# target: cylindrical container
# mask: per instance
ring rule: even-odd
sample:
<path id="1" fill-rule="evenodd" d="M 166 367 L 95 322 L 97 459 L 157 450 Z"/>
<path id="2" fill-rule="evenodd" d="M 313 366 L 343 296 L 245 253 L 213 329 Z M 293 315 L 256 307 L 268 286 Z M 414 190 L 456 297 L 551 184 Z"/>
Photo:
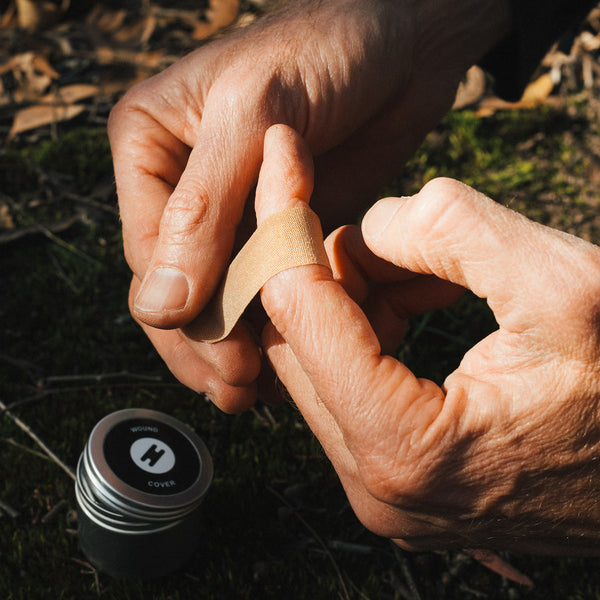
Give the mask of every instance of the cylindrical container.
<path id="1" fill-rule="evenodd" d="M 78 463 L 75 490 L 78 509 L 79 544 L 84 554 L 96 568 L 114 577 L 127 579 L 160 577 L 175 571 L 185 564 L 199 544 L 200 504 L 212 480 L 213 470 L 211 457 L 205 445 L 191 428 L 169 415 L 146 409 L 126 409 L 108 415 L 95 425 Z"/>

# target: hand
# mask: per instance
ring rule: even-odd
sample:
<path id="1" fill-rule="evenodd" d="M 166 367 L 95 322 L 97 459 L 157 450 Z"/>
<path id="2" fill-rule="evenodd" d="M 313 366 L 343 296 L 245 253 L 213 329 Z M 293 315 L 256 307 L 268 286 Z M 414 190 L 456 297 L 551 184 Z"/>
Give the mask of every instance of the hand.
<path id="1" fill-rule="evenodd" d="M 503 35 L 508 26 L 507 0 L 465 0 L 458 8 L 453 0 L 297 0 L 250 27 L 200 48 L 162 73 L 132 89 L 112 111 L 109 128 L 122 221 L 126 257 L 133 272 L 130 309 L 176 376 L 191 389 L 207 392 L 224 411 L 238 411 L 253 403 L 261 358 L 248 330 L 239 325 L 227 340 L 211 347 L 194 338 L 193 320 L 212 295 L 234 246 L 246 199 L 255 184 L 262 159 L 263 136 L 270 125 L 285 122 L 300 131 L 316 158 L 315 206 L 326 226 L 347 222 L 398 169 L 452 104 L 456 87 L 465 70 Z"/>
<path id="2" fill-rule="evenodd" d="M 465 185 L 451 180 L 435 180 L 410 199 L 389 198 L 378 202 L 366 215 L 360 231 L 346 228 L 332 235 L 327 243 L 334 274 L 319 266 L 298 267 L 279 274 L 263 286 L 262 302 L 272 322 L 263 333 L 263 346 L 277 373 L 333 463 L 356 514 L 368 528 L 408 549 L 495 548 L 541 553 L 600 554 L 600 472 L 600 431 L 598 420 L 600 397 L 600 248 L 573 237 L 539 225 L 495 203 Z M 401 362 L 382 354 L 382 344 L 390 350 L 399 340 L 406 317 L 448 303 L 459 295 L 458 284 L 487 299 L 500 328 L 468 351 L 458 369 L 449 375 L 442 388 L 414 376 Z M 308 200 L 296 182 L 285 192 L 286 181 L 278 175 L 278 162 L 287 160 L 281 146 L 267 154 L 261 176 L 262 190 L 277 189 L 279 195 L 257 194 L 257 214 L 259 221 L 288 204 Z"/>

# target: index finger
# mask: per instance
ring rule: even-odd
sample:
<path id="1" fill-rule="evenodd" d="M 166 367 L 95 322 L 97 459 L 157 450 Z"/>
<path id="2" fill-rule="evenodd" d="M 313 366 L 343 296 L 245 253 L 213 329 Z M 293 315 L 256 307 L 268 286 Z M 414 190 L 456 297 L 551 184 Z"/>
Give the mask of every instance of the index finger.
<path id="1" fill-rule="evenodd" d="M 424 431 L 440 412 L 443 402 L 443 392 L 431 382 L 419 380 L 403 365 L 390 357 L 382 356 L 378 340 L 362 310 L 334 280 L 330 271 L 322 266 L 309 265 L 286 270 L 269 280 L 263 287 L 261 296 L 263 305 L 274 326 L 287 343 L 320 399 L 338 424 L 351 451 L 358 454 L 363 446 L 366 453 L 371 451 L 373 435 L 387 437 L 388 433 L 402 442 L 402 431 L 397 430 L 402 419 L 406 424 L 405 433 L 410 435 Z M 291 207 L 300 202 L 308 202 L 306 191 L 289 183 L 294 176 L 276 169 L 267 174 L 270 157 L 268 145 L 265 141 L 265 158 L 256 200 L 257 216 L 259 223 L 275 211 Z M 281 189 L 286 192 L 285 198 L 281 198 Z"/>
<path id="2" fill-rule="evenodd" d="M 167 328 L 182 327 L 196 316 L 211 296 L 230 256 L 244 204 L 258 173 L 265 125 L 259 119 L 248 119 L 236 96 L 224 102 L 218 85 L 212 85 L 203 105 L 201 89 L 186 89 L 186 83 L 179 85 L 177 77 L 143 85 L 116 107 L 111 120 L 111 139 L 127 259 L 142 286 L 133 306 L 136 318 L 154 327 Z"/>

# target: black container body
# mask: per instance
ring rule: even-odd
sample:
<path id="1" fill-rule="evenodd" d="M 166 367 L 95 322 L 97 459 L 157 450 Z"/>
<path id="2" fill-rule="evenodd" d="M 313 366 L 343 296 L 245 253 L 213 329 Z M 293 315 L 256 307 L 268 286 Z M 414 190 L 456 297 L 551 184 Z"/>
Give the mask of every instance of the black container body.
<path id="1" fill-rule="evenodd" d="M 126 409 L 109 415 L 100 421 L 93 430 L 79 461 L 75 489 L 78 508 L 79 543 L 82 551 L 95 567 L 113 577 L 125 579 L 145 579 L 165 576 L 183 567 L 197 548 L 200 540 L 201 502 L 212 480 L 212 460 L 206 446 L 192 430 L 178 420 L 159 412 L 143 409 Z"/>
<path id="2" fill-rule="evenodd" d="M 162 530 L 140 533 L 130 533 L 116 532 L 100 526 L 89 517 L 78 503 L 78 525 L 80 548 L 90 562 L 99 570 L 114 578 L 123 579 L 152 579 L 169 575 L 185 566 L 198 548 L 200 540 L 201 516 L 200 507 L 186 518 Z"/>

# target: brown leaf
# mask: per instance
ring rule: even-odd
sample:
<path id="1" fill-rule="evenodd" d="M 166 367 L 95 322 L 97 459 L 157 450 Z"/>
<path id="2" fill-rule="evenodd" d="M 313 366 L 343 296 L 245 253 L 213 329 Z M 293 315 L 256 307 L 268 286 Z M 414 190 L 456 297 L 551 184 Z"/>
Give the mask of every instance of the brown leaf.
<path id="1" fill-rule="evenodd" d="M 205 39 L 216 32 L 220 29 L 227 27 L 233 23 L 239 14 L 240 4 L 240 0 L 210 0 L 209 8 L 206 15 L 209 22 L 198 23 L 192 35 L 193 38 L 197 40 Z"/>
<path id="2" fill-rule="evenodd" d="M 521 99 L 519 102 L 520 108 L 534 108 L 545 103 L 545 102 L 553 90 L 554 86 L 554 82 L 551 75 L 549 73 L 545 73 L 536 80 L 527 86 Z"/>
<path id="3" fill-rule="evenodd" d="M 30 32 L 36 32 L 41 31 L 51 26 L 58 21 L 61 14 L 61 7 L 55 3 L 48 0 L 16 0 L 16 4 L 18 17 L 18 22 L 20 27 Z"/>
<path id="4" fill-rule="evenodd" d="M 533 581 L 514 567 L 494 553 L 488 550 L 474 549 L 466 549 L 463 551 L 470 555 L 476 560 L 489 569 L 514 582 L 529 587 L 534 587 Z"/>
<path id="5" fill-rule="evenodd" d="M 478 117 L 483 117 L 490 116 L 499 110 L 533 109 L 544 104 L 554 89 L 554 82 L 551 73 L 545 73 L 526 87 L 521 99 L 517 102 L 508 102 L 496 97 L 485 98 L 481 103 L 477 113 Z"/>
<path id="6" fill-rule="evenodd" d="M 88 16 L 86 20 L 88 24 L 94 28 L 106 33 L 114 32 L 121 27 L 127 16 L 127 12 L 125 9 L 113 10 L 108 9 L 99 4 L 97 4 Z"/>
<path id="7" fill-rule="evenodd" d="M 100 90 L 98 86 L 90 84 L 72 84 L 70 85 L 64 86 L 55 91 L 40 98 L 40 103 L 47 104 L 61 104 L 66 105 L 73 104 L 81 100 L 92 97 L 98 94 Z"/>
<path id="8" fill-rule="evenodd" d="M 129 25 L 124 26 L 118 29 L 113 35 L 114 40 L 115 40 L 121 44 L 137 44 L 147 42 L 150 38 L 156 27 L 157 23 L 156 19 L 151 14 Z"/>
<path id="9" fill-rule="evenodd" d="M 8 7 L 6 11 L 0 19 L 0 28 L 5 28 L 12 27 L 16 26 L 17 20 L 16 7 L 13 3 L 9 3 Z"/>
<path id="10" fill-rule="evenodd" d="M 4 203 L 0 203 L 0 229 L 14 229 L 15 225 L 8 205 Z"/>
<path id="11" fill-rule="evenodd" d="M 78 115 L 85 110 L 84 106 L 74 104 L 65 106 L 36 105 L 22 109 L 16 114 L 10 131 L 8 135 L 8 140 L 12 139 L 17 135 L 21 133 L 38 127 L 71 119 Z"/>
<path id="12" fill-rule="evenodd" d="M 484 94 L 486 87 L 486 77 L 484 72 L 479 66 L 472 66 L 467 72 L 464 79 L 460 84 L 456 94 L 453 110 L 458 110 L 474 104 L 480 100 Z"/>
<path id="13" fill-rule="evenodd" d="M 0 76 L 11 71 L 17 84 L 13 91 L 13 97 L 16 102 L 31 100 L 38 98 L 40 94 L 45 92 L 54 79 L 58 79 L 59 75 L 44 57 L 34 52 L 25 52 L 14 56 L 7 62 L 0 66 Z"/>
<path id="14" fill-rule="evenodd" d="M 34 54 L 32 61 L 32 66 L 38 71 L 44 74 L 53 79 L 58 79 L 60 76 L 58 72 L 53 68 L 46 58 L 38 54 Z"/>
<path id="15" fill-rule="evenodd" d="M 126 64 L 153 69 L 160 67 L 164 54 L 162 50 L 147 52 L 142 52 L 123 49 L 114 49 L 107 46 L 96 47 L 97 58 L 100 64 Z"/>
<path id="16" fill-rule="evenodd" d="M 12 71 L 16 71 L 28 75 L 37 71 L 53 79 L 60 77 L 56 71 L 44 57 L 34 52 L 29 51 L 14 56 L 8 61 L 0 66 L 0 76 Z"/>

